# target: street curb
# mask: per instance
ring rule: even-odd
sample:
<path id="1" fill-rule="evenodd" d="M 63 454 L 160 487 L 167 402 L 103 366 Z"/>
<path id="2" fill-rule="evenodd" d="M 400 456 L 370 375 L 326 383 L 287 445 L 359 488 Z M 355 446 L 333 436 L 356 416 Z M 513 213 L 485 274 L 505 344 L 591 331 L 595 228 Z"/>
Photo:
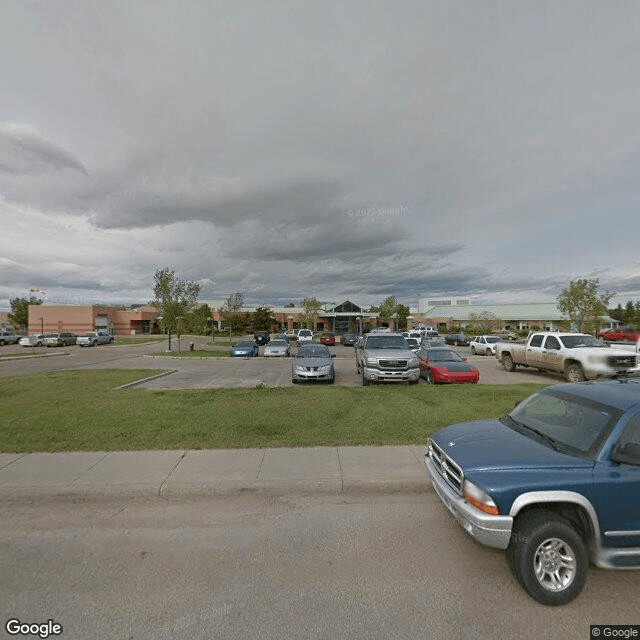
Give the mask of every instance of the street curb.
<path id="1" fill-rule="evenodd" d="M 336 480 L 258 482 L 233 482 L 225 481 L 210 483 L 160 486 L 156 484 L 122 485 L 99 485 L 43 487 L 27 486 L 0 489 L 0 504 L 20 502 L 36 502 L 54 500 L 95 500 L 147 498 L 198 498 L 246 495 L 314 495 L 387 494 L 406 493 L 425 494 L 434 491 L 427 477 L 420 481 L 413 480 L 390 482 L 371 480 L 351 480 L 344 482 Z"/>
<path id="2" fill-rule="evenodd" d="M 173 369 L 167 371 L 137 380 L 120 386 L 114 387 L 114 390 L 123 389 L 136 386 L 136 385 L 140 384 L 175 373 L 179 370 Z"/>

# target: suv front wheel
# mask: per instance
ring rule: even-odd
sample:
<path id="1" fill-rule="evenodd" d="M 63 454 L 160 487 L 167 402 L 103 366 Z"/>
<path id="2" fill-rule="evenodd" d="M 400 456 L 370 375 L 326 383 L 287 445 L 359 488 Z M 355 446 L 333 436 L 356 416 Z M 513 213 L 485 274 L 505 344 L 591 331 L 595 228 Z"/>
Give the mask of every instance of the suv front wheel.
<path id="1" fill-rule="evenodd" d="M 515 528 L 507 552 L 508 562 L 522 588 L 534 599 L 542 604 L 554 606 L 566 604 L 578 596 L 582 590 L 587 579 L 588 559 L 585 543 L 569 521 L 551 512 L 536 511 L 524 515 Z"/>

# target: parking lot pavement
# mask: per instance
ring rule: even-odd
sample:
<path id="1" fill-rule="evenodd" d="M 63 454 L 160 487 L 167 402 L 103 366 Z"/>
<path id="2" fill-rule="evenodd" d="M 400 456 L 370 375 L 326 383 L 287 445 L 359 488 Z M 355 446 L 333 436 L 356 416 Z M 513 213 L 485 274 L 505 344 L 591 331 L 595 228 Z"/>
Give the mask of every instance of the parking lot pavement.
<path id="1" fill-rule="evenodd" d="M 175 373 L 138 385 L 143 388 L 160 389 L 178 389 L 240 387 L 250 388 L 260 385 L 279 387 L 291 385 L 291 368 L 292 358 L 263 358 L 263 346 L 258 357 L 250 359 L 180 357 L 177 351 L 177 343 L 174 338 L 173 345 L 174 350 L 170 355 L 153 357 L 148 354 L 166 349 L 167 343 L 124 345 L 107 345 L 90 349 L 74 346 L 58 350 L 44 350 L 43 357 L 28 358 L 24 357 L 3 361 L 0 376 L 72 369 L 127 368 L 134 369 L 173 369 Z M 527 382 L 550 384 L 563 381 L 561 376 L 549 373 L 544 373 L 519 367 L 512 373 L 505 372 L 494 356 L 475 356 L 470 354 L 468 347 L 452 347 L 480 370 L 480 384 L 517 384 Z M 354 349 L 338 344 L 330 349 L 335 353 L 336 386 L 361 386 L 361 376 L 356 372 Z M 196 338 L 196 350 L 210 344 L 210 339 Z M 189 338 L 184 338 L 181 345 L 188 349 Z"/>
<path id="2" fill-rule="evenodd" d="M 189 359 L 154 357 L 153 361 L 159 366 L 164 362 L 168 368 L 176 369 L 175 373 L 139 384 L 138 388 L 164 389 L 222 388 L 266 386 L 271 387 L 279 387 L 292 386 L 291 377 L 291 368 L 292 358 L 265 358 L 260 356 L 253 358 L 210 358 L 194 360 Z M 510 373 L 505 371 L 495 357 L 470 355 L 467 348 L 456 348 L 469 362 L 480 370 L 480 384 L 517 384 L 527 382 L 550 384 L 562 381 L 561 377 L 550 374 L 522 369 Z M 354 350 L 337 344 L 334 350 L 336 356 L 334 360 L 336 375 L 334 386 L 361 386 L 361 375 L 356 372 Z M 420 384 L 426 384 L 421 379 Z"/>

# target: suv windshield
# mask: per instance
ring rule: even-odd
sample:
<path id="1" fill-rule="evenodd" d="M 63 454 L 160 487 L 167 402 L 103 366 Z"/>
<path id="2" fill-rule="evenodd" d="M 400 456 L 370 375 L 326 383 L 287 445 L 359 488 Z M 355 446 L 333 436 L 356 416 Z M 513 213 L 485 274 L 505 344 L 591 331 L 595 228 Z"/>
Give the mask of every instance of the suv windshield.
<path id="1" fill-rule="evenodd" d="M 620 412 L 612 407 L 559 391 L 543 390 L 519 404 L 510 414 L 500 420 L 506 425 L 526 435 L 536 434 L 556 450 L 594 460 L 600 445 L 618 419 Z"/>
<path id="2" fill-rule="evenodd" d="M 404 337 L 400 336 L 380 335 L 369 336 L 366 343 L 366 347 L 369 349 L 399 349 L 406 350 L 408 349 L 408 345 Z"/>
<path id="3" fill-rule="evenodd" d="M 566 335 L 559 338 L 566 348 L 587 347 L 607 347 L 601 340 L 597 339 L 589 335 L 577 334 L 575 335 Z"/>

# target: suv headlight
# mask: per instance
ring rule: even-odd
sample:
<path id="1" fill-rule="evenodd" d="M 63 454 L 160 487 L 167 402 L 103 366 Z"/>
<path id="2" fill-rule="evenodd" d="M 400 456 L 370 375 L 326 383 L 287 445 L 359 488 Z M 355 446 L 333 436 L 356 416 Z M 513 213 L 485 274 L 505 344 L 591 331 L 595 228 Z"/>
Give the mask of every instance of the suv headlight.
<path id="1" fill-rule="evenodd" d="M 410 368 L 414 368 L 418 367 L 418 361 L 417 357 L 415 357 L 408 360 L 408 365 Z"/>
<path id="2" fill-rule="evenodd" d="M 376 366 L 377 364 L 377 359 L 372 357 L 365 357 L 364 360 L 365 364 L 369 366 Z"/>
<path id="3" fill-rule="evenodd" d="M 466 479 L 464 483 L 463 495 L 466 500 L 475 507 L 480 510 L 491 515 L 500 515 L 500 510 L 490 495 Z"/>

